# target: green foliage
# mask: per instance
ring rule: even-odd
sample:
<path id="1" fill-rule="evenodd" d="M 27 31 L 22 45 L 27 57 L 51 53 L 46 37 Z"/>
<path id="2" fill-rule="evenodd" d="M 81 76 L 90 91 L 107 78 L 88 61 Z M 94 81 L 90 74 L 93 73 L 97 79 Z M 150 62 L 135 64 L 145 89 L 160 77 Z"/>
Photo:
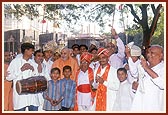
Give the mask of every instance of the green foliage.
<path id="1" fill-rule="evenodd" d="M 161 13 L 159 14 L 161 14 L 159 19 L 157 23 L 157 27 L 155 31 L 153 36 L 158 38 L 163 32 L 164 34 L 164 12 L 162 10 Z"/>
<path id="2" fill-rule="evenodd" d="M 142 28 L 141 27 L 137 28 L 130 27 L 132 28 L 129 28 L 125 30 L 126 32 L 126 34 L 133 36 L 134 36 L 139 33 L 142 33 Z"/>
<path id="3" fill-rule="evenodd" d="M 13 6 L 14 8 L 15 9 L 10 12 L 13 13 L 17 20 L 19 20 L 24 14 L 24 10 L 21 8 L 23 8 L 22 5 L 16 4 L 17 5 L 14 4 Z"/>
<path id="4" fill-rule="evenodd" d="M 107 16 L 111 16 L 112 14 L 115 10 L 115 4 L 97 4 L 93 6 L 92 7 L 92 8 L 87 10 L 86 12 L 88 13 L 88 20 L 94 22 L 98 22 L 99 26 L 103 28 L 106 22 L 103 20 L 105 20 L 104 17 Z"/>
<path id="5" fill-rule="evenodd" d="M 38 6 L 40 6 L 40 4 L 26 4 L 22 7 L 24 8 L 24 12 L 29 18 L 30 16 L 31 21 L 32 19 L 33 21 L 34 17 L 36 18 L 39 17 Z"/>

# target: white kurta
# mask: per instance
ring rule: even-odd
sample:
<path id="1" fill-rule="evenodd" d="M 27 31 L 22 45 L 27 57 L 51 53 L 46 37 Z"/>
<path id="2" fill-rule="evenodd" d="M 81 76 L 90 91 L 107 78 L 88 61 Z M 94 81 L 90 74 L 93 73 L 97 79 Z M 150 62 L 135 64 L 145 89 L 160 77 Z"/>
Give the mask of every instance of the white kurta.
<path id="1" fill-rule="evenodd" d="M 77 91 L 78 95 L 77 93 L 78 98 L 77 96 L 78 101 L 77 99 L 77 101 L 78 105 L 82 105 L 91 106 L 92 102 L 91 97 L 91 92 L 89 93 L 84 93 Z M 84 84 L 90 84 L 89 80 L 88 71 L 88 69 L 85 73 L 82 71 L 79 72 L 78 77 L 78 81 L 77 86 Z"/>
<path id="2" fill-rule="evenodd" d="M 47 81 L 48 79 L 48 77 L 46 77 L 46 70 L 47 72 L 46 67 L 43 62 L 42 65 L 42 71 L 40 74 L 38 71 L 38 65 L 33 58 L 32 62 L 33 60 L 33 68 L 34 66 L 33 76 L 38 76 L 36 77 L 40 76 L 44 76 L 46 79 Z M 43 93 L 41 92 L 42 93 L 37 93 L 39 104 L 39 106 L 38 111 L 42 111 L 43 109 L 42 110 L 44 102 Z"/>
<path id="3" fill-rule="evenodd" d="M 155 66 L 156 67 L 151 68 L 156 74 L 157 72 L 158 77 L 153 79 L 154 78 L 150 77 L 148 73 L 146 71 L 143 79 L 144 85 L 144 93 L 140 91 L 140 87 L 138 87 L 137 91 L 134 98 L 131 110 L 133 111 L 137 111 L 141 112 L 141 111 L 145 112 L 162 111 L 164 110 L 164 103 L 162 102 L 166 102 L 164 100 L 164 65 L 163 60 L 162 62 Z"/>
<path id="4" fill-rule="evenodd" d="M 32 77 L 33 73 L 32 70 L 26 70 L 22 72 L 20 68 L 26 63 L 28 63 L 32 65 L 33 65 L 31 59 L 30 59 L 27 61 L 23 59 L 23 56 L 16 58 L 12 60 L 7 70 L 10 74 L 5 78 L 10 81 L 13 80 L 13 102 L 14 110 L 23 108 L 24 107 L 32 105 L 37 106 L 39 105 L 38 99 L 37 95 L 33 94 L 22 95 L 18 95 L 17 91 L 16 90 L 16 83 L 17 81 L 22 79 L 26 79 L 30 77 Z"/>
<path id="5" fill-rule="evenodd" d="M 106 111 L 112 111 L 113 109 L 114 101 L 116 100 L 116 96 L 117 92 L 119 89 L 120 82 L 117 76 L 117 69 L 116 69 L 111 66 L 108 74 L 107 81 L 104 81 L 103 86 L 104 84 L 107 88 L 106 97 Z M 94 73 L 94 82 L 93 86 L 96 88 L 97 83 L 95 83 L 96 74 L 98 69 L 99 68 L 97 68 Z M 101 74 L 102 76 L 105 71 L 106 67 L 105 66 L 102 70 L 101 68 Z M 96 106 L 96 103 L 93 104 Z M 94 102 L 96 102 L 95 100 Z"/>
<path id="6" fill-rule="evenodd" d="M 50 58 L 47 62 L 44 58 L 43 62 L 45 66 L 46 70 L 45 68 L 46 73 L 45 71 L 45 76 L 47 79 L 47 81 L 51 80 L 50 76 L 50 72 L 52 68 L 53 61 L 50 60 Z"/>
<path id="7" fill-rule="evenodd" d="M 94 62 L 92 61 L 89 66 L 89 67 L 93 69 L 93 71 L 97 70 L 95 69 L 98 68 L 100 64 L 99 65 L 99 61 Z"/>
<path id="8" fill-rule="evenodd" d="M 76 57 L 78 64 L 79 66 L 80 64 L 80 54 L 77 54 Z"/>
<path id="9" fill-rule="evenodd" d="M 132 92 L 133 94 L 132 89 L 132 85 L 126 80 L 120 83 L 120 87 L 117 93 L 117 96 L 115 101 L 113 110 L 116 111 L 130 111 L 130 110 L 132 103 L 133 98 L 132 97 Z"/>
<path id="10" fill-rule="evenodd" d="M 116 54 L 112 54 L 109 58 L 109 64 L 113 67 L 117 69 L 123 66 L 123 61 L 125 57 L 125 47 L 121 39 L 119 38 L 117 38 L 116 41 L 117 41 L 118 53 Z"/>
<path id="11" fill-rule="evenodd" d="M 135 62 L 133 62 L 131 57 L 129 57 L 128 60 L 129 70 L 127 71 L 128 73 L 128 80 L 130 83 L 134 83 L 132 82 L 137 81 L 138 77 L 138 65 L 140 64 L 140 60 L 139 59 Z"/>

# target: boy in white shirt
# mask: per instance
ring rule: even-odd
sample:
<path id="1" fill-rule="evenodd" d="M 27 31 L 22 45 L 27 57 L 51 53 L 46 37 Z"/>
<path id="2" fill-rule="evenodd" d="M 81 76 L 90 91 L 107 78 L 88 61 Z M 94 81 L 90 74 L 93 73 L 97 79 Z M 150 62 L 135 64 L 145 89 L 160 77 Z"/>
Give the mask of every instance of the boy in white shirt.
<path id="1" fill-rule="evenodd" d="M 132 104 L 132 96 L 133 94 L 132 89 L 132 85 L 128 82 L 127 77 L 128 77 L 127 70 L 124 68 L 119 68 L 117 71 L 117 76 L 120 82 L 120 86 L 118 91 L 117 94 L 116 99 L 115 101 L 113 110 L 120 111 L 129 111 Z"/>

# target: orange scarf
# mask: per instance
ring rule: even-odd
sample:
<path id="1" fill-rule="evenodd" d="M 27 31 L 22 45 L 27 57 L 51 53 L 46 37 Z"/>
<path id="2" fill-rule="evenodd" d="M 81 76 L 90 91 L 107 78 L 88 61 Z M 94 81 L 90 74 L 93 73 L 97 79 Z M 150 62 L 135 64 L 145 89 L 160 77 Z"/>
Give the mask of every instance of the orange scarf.
<path id="1" fill-rule="evenodd" d="M 78 77 L 80 70 L 78 70 L 76 76 L 76 85 L 77 83 L 76 87 L 76 91 L 75 104 L 74 110 L 77 111 L 78 111 L 77 97 L 78 83 Z M 94 75 L 93 71 L 89 66 L 88 71 L 89 82 L 90 80 L 91 82 L 94 78 Z M 94 98 L 95 96 L 95 92 L 94 92 L 91 90 L 91 97 Z M 91 89 L 91 85 L 90 88 Z M 93 104 L 93 103 L 92 102 L 92 104 Z"/>
<path id="2" fill-rule="evenodd" d="M 102 84 L 99 84 L 97 89 L 96 104 L 96 111 L 106 111 L 106 97 L 107 87 Z M 108 73 L 110 69 L 110 65 L 108 64 L 104 73 L 101 77 L 101 79 L 102 77 L 104 81 L 106 81 L 108 76 Z M 100 65 L 97 71 L 97 74 L 95 75 L 100 74 L 101 70 Z"/>

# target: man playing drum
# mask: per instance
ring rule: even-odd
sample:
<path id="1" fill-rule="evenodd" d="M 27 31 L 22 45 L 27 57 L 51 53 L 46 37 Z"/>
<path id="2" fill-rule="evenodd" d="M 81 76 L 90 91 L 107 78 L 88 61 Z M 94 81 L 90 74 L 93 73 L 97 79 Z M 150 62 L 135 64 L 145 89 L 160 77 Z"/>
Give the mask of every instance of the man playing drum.
<path id="1" fill-rule="evenodd" d="M 34 69 L 32 65 L 32 60 L 29 58 L 31 58 L 34 51 L 34 45 L 33 45 L 30 43 L 23 43 L 21 46 L 21 51 L 23 55 L 23 56 L 13 59 L 9 66 L 7 70 L 8 74 L 6 78 L 9 81 L 13 80 L 13 102 L 14 110 L 17 111 L 25 111 L 26 107 L 28 107 L 28 110 L 31 111 L 37 111 L 38 109 L 38 100 L 36 94 L 29 94 L 19 95 L 16 90 L 16 82 L 19 80 L 26 79 L 32 76 Z"/>

